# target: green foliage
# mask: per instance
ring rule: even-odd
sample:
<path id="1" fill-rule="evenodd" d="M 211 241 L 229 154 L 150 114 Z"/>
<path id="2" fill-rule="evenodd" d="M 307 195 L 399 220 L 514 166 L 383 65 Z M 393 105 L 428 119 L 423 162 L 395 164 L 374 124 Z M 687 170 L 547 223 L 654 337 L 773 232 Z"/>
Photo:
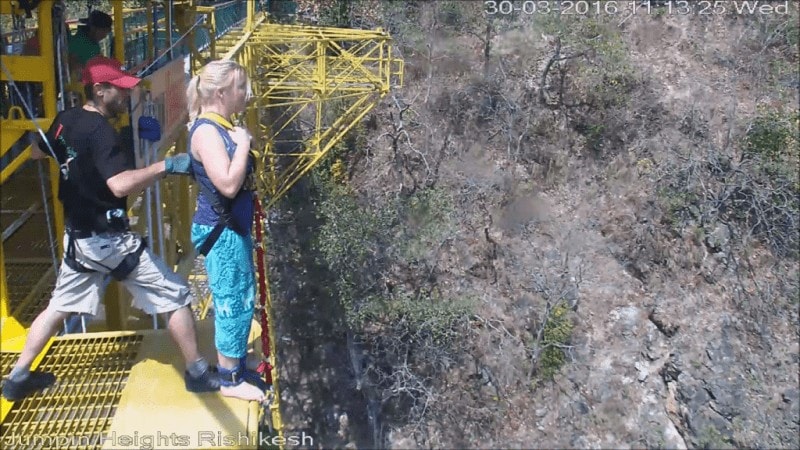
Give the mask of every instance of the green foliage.
<path id="1" fill-rule="evenodd" d="M 318 179 L 323 193 L 323 199 L 319 206 L 319 217 L 324 221 L 317 237 L 317 246 L 327 267 L 335 274 L 335 291 L 344 308 L 348 323 L 356 328 L 360 328 L 364 304 L 372 293 L 372 281 L 383 261 L 383 256 L 379 249 L 386 246 L 387 230 L 391 229 L 396 213 L 393 208 L 373 209 L 360 206 L 353 192 L 346 186 L 335 183 L 330 180 Z"/>
<path id="2" fill-rule="evenodd" d="M 362 120 L 354 126 L 342 139 L 335 143 L 323 159 L 313 168 L 313 172 L 327 180 L 328 178 L 332 177 L 338 182 L 345 182 L 345 176 L 349 169 L 346 163 L 348 156 L 360 151 L 363 151 L 367 144 L 366 140 L 367 136 L 365 124 Z M 323 116 L 323 126 L 329 126 L 344 114 L 348 106 L 348 104 L 341 100 L 330 100 L 326 106 Z"/>
<path id="3" fill-rule="evenodd" d="M 446 192 L 436 189 L 422 191 L 408 198 L 390 202 L 384 205 L 361 205 L 350 188 L 318 175 L 315 179 L 323 193 L 323 198 L 319 205 L 318 214 L 323 221 L 316 241 L 324 263 L 333 273 L 335 281 L 333 288 L 344 308 L 348 324 L 355 329 L 362 329 L 371 320 L 410 320 L 418 327 L 428 327 L 433 335 L 439 336 L 441 332 L 435 329 L 435 323 L 449 324 L 449 314 L 464 310 L 460 306 L 451 311 L 453 305 L 447 302 L 434 302 L 430 296 L 419 294 L 413 300 L 401 290 L 396 297 L 387 296 L 378 281 L 390 264 L 416 264 L 431 257 L 451 228 L 452 200 Z M 433 325 L 424 322 L 426 315 L 436 319 Z M 393 242 L 397 246 L 398 252 L 391 252 Z"/>
<path id="4" fill-rule="evenodd" d="M 405 291 L 389 298 L 373 298 L 365 310 L 364 320 L 373 323 L 380 323 L 392 330 L 395 336 L 408 338 L 426 346 L 447 347 L 459 338 L 458 323 L 463 322 L 473 309 L 475 301 L 471 298 L 451 300 L 444 299 L 436 295 L 425 295 L 415 296 Z"/>
<path id="5" fill-rule="evenodd" d="M 797 26 L 797 17 L 794 18 L 793 26 L 788 27 L 785 36 L 786 42 L 788 46 L 796 52 L 797 52 L 798 48 L 800 45 L 800 26 Z"/>
<path id="6" fill-rule="evenodd" d="M 351 13 L 351 0 L 330 0 L 325 7 L 320 8 L 321 12 L 319 20 L 320 25 L 324 26 L 343 27 L 349 26 Z"/>
<path id="7" fill-rule="evenodd" d="M 695 193 L 678 187 L 679 186 L 676 182 L 675 184 L 664 187 L 658 189 L 658 196 L 661 205 L 666 214 L 665 215 L 666 222 L 674 232 L 678 233 L 687 220 L 699 217 L 699 211 L 696 205 L 698 199 Z"/>
<path id="8" fill-rule="evenodd" d="M 722 434 L 718 429 L 712 426 L 708 425 L 701 430 L 698 437 L 700 448 L 705 449 L 727 449 L 736 448 L 731 445 L 730 440 L 724 436 Z"/>
<path id="9" fill-rule="evenodd" d="M 569 316 L 569 310 L 564 303 L 560 303 L 553 308 L 545 326 L 541 344 L 544 348 L 539 356 L 538 363 L 538 374 L 540 379 L 545 380 L 551 379 L 560 369 L 566 361 L 566 357 L 561 346 L 567 345 L 570 342 L 574 326 Z"/>
<path id="10" fill-rule="evenodd" d="M 409 55 L 417 51 L 423 51 L 425 48 L 424 43 L 426 39 L 421 20 L 421 9 L 420 2 L 410 1 L 381 0 L 379 4 L 379 13 L 382 25 L 389 33 L 400 48 L 403 55 Z M 408 52 L 404 49 L 410 49 Z"/>
<path id="11" fill-rule="evenodd" d="M 607 17 L 589 14 L 584 16 L 571 16 L 545 15 L 535 17 L 533 27 L 551 42 L 550 57 L 556 57 L 554 51 L 558 46 L 561 60 L 551 67 L 546 81 L 553 96 L 558 98 L 559 106 L 571 109 L 574 129 L 586 137 L 587 147 L 596 157 L 607 151 L 613 151 L 611 144 L 629 125 L 625 117 L 631 105 L 634 90 L 641 85 L 636 71 L 629 57 L 630 52 L 614 21 Z"/>
<path id="12" fill-rule="evenodd" d="M 400 251 L 403 258 L 410 261 L 423 260 L 431 256 L 439 248 L 443 241 L 453 231 L 452 214 L 454 210 L 452 195 L 443 189 L 434 188 L 420 191 L 411 196 L 401 205 L 406 221 L 402 231 L 404 245 L 400 245 Z"/>
<path id="13" fill-rule="evenodd" d="M 800 151 L 797 126 L 800 119 L 795 112 L 790 114 L 762 108 L 759 115 L 754 118 L 739 144 L 742 155 L 738 162 L 712 148 L 704 158 L 691 157 L 678 164 L 667 164 L 664 168 L 665 177 L 661 178 L 658 194 L 666 222 L 677 232 L 691 221 L 701 227 L 709 227 L 704 233 L 710 233 L 719 221 L 729 225 L 734 236 L 753 237 L 767 245 L 776 256 L 794 256 L 800 249 L 797 238 L 797 229 L 800 222 L 800 183 L 797 168 Z"/>
<path id="14" fill-rule="evenodd" d="M 343 161 L 349 152 L 347 144 L 345 140 L 341 140 L 334 144 L 333 148 L 327 153 L 325 157 L 321 160 L 313 167 L 312 171 L 315 175 L 327 181 L 334 180 L 338 182 L 343 181 L 334 173 L 338 170 L 334 167 L 342 164 L 342 169 L 346 172 Z"/>
<path id="15" fill-rule="evenodd" d="M 574 31 L 576 43 L 587 49 L 595 56 L 584 65 L 581 72 L 585 86 L 590 88 L 589 100 L 595 107 L 608 108 L 626 105 L 630 99 L 629 93 L 635 81 L 634 70 L 629 58 L 629 51 L 618 31 L 599 18 L 586 18 L 578 22 L 580 26 Z"/>
<path id="16" fill-rule="evenodd" d="M 446 25 L 451 26 L 457 26 L 463 22 L 465 13 L 463 10 L 464 2 L 452 1 L 445 1 L 438 3 L 438 14 L 437 20 Z"/>
<path id="17" fill-rule="evenodd" d="M 598 153 L 602 151 L 603 143 L 603 133 L 605 130 L 605 126 L 602 124 L 593 124 L 588 127 L 586 132 L 584 133 L 586 137 L 588 147 L 592 150 Z"/>
<path id="18" fill-rule="evenodd" d="M 744 151 L 746 156 L 755 156 L 764 158 L 766 162 L 775 164 L 796 162 L 798 154 L 798 146 L 800 142 L 798 138 L 798 124 L 800 120 L 800 113 L 788 114 L 773 110 L 764 110 L 753 122 L 749 128 L 744 139 Z"/>

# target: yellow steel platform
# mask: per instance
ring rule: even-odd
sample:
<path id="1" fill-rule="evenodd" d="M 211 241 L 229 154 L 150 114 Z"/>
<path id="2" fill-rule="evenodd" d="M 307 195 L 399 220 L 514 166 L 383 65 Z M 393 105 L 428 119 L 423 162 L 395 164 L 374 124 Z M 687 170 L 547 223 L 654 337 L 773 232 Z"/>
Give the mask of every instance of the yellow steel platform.
<path id="1" fill-rule="evenodd" d="M 147 331 L 141 333 L 144 338 L 136 362 L 131 371 L 129 380 L 122 394 L 114 421 L 107 435 L 104 449 L 138 448 L 151 446 L 155 448 L 257 448 L 258 407 L 256 403 L 224 397 L 218 393 L 193 394 L 186 391 L 184 387 L 182 357 L 166 331 Z M 214 354 L 212 321 L 206 320 L 198 323 L 198 335 L 202 354 L 208 356 Z"/>
<path id="2" fill-rule="evenodd" d="M 3 399 L 3 409 L 8 411 L 2 424 L 0 439 L 4 449 L 51 448 L 115 449 L 132 448 L 258 448 L 258 407 L 257 403 L 227 398 L 217 393 L 194 394 L 185 391 L 183 378 L 184 364 L 179 352 L 166 330 L 145 330 L 133 332 L 110 332 L 75 335 L 54 339 L 38 365 L 40 369 L 54 372 L 58 378 L 56 384 L 42 392 L 11 405 Z M 197 322 L 201 353 L 210 358 L 214 353 L 212 320 Z M 2 374 L 7 374 L 16 358 L 16 353 L 2 352 Z M 250 335 L 255 338 L 259 329 Z"/>

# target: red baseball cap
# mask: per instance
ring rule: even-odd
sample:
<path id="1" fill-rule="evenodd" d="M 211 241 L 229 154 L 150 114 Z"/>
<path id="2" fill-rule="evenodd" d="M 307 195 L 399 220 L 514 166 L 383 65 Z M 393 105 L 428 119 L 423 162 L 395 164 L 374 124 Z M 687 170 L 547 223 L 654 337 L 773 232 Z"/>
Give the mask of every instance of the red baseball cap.
<path id="1" fill-rule="evenodd" d="M 87 62 L 82 74 L 82 81 L 84 84 L 107 83 L 122 89 L 130 89 L 137 85 L 142 79 L 131 75 L 122 70 L 121 63 L 114 59 L 101 56 L 95 56 Z"/>

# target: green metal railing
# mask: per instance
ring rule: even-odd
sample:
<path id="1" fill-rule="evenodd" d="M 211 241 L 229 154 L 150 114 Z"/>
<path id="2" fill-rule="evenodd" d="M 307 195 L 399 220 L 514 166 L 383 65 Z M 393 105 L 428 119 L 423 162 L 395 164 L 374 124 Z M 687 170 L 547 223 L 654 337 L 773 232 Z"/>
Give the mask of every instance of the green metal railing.
<path id="1" fill-rule="evenodd" d="M 123 19 L 126 32 L 125 39 L 125 64 L 129 67 L 136 67 L 145 63 L 152 55 L 148 53 L 148 48 L 151 37 L 148 26 L 157 33 L 161 31 L 165 28 L 165 19 L 166 13 L 162 6 L 154 7 L 152 13 L 144 8 L 129 11 L 127 15 Z M 150 23 L 150 16 L 153 15 L 152 23 Z M 157 49 L 154 49 L 153 54 L 157 54 Z M 164 48 L 161 44 L 157 48 Z"/>
<path id="2" fill-rule="evenodd" d="M 145 8 L 127 10 L 124 18 L 125 40 L 125 63 L 127 67 L 132 68 L 140 67 L 151 60 L 169 47 L 169 33 L 172 32 L 172 42 L 177 44 L 172 47 L 172 56 L 160 58 L 159 66 L 172 60 L 189 54 L 194 48 L 201 52 L 211 45 L 211 35 L 219 39 L 233 28 L 240 25 L 246 20 L 248 0 L 233 0 L 228 2 L 206 7 L 195 7 L 197 13 L 188 18 L 189 25 L 193 24 L 205 15 L 205 23 L 197 28 L 194 33 L 194 45 L 190 45 L 188 40 L 179 43 L 181 35 L 176 24 L 171 30 L 167 30 L 166 18 L 167 12 L 163 6 L 156 6 L 150 12 Z M 256 5 L 256 11 L 262 11 L 262 5 L 260 1 Z M 147 51 L 152 43 L 154 47 L 152 54 Z"/>
<path id="3" fill-rule="evenodd" d="M 205 51 L 211 44 L 211 35 L 218 39 L 224 35 L 232 28 L 241 24 L 247 17 L 247 0 L 234 0 L 213 7 L 203 8 L 198 8 L 198 12 L 204 12 L 209 15 L 206 25 L 195 33 L 195 47 L 200 51 Z M 260 2 L 256 4 L 257 12 L 261 7 Z"/>

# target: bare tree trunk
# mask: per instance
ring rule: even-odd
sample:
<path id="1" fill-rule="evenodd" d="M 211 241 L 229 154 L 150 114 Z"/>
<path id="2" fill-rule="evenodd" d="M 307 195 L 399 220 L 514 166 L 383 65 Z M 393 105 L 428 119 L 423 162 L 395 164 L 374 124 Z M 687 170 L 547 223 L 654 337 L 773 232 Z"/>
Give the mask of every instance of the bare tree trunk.
<path id="1" fill-rule="evenodd" d="M 434 42 L 434 32 L 437 27 L 437 7 L 435 1 L 433 5 L 432 21 L 428 31 L 428 40 L 427 44 L 428 54 L 428 67 L 427 88 L 425 98 L 423 103 L 426 104 L 428 103 L 432 87 L 433 69 L 433 62 L 434 58 L 433 54 Z"/>
<path id="2" fill-rule="evenodd" d="M 483 65 L 483 74 L 485 79 L 489 73 L 489 65 L 491 50 L 491 45 L 493 34 L 493 28 L 491 20 L 487 20 L 483 42 L 483 58 L 484 56 Z"/>

